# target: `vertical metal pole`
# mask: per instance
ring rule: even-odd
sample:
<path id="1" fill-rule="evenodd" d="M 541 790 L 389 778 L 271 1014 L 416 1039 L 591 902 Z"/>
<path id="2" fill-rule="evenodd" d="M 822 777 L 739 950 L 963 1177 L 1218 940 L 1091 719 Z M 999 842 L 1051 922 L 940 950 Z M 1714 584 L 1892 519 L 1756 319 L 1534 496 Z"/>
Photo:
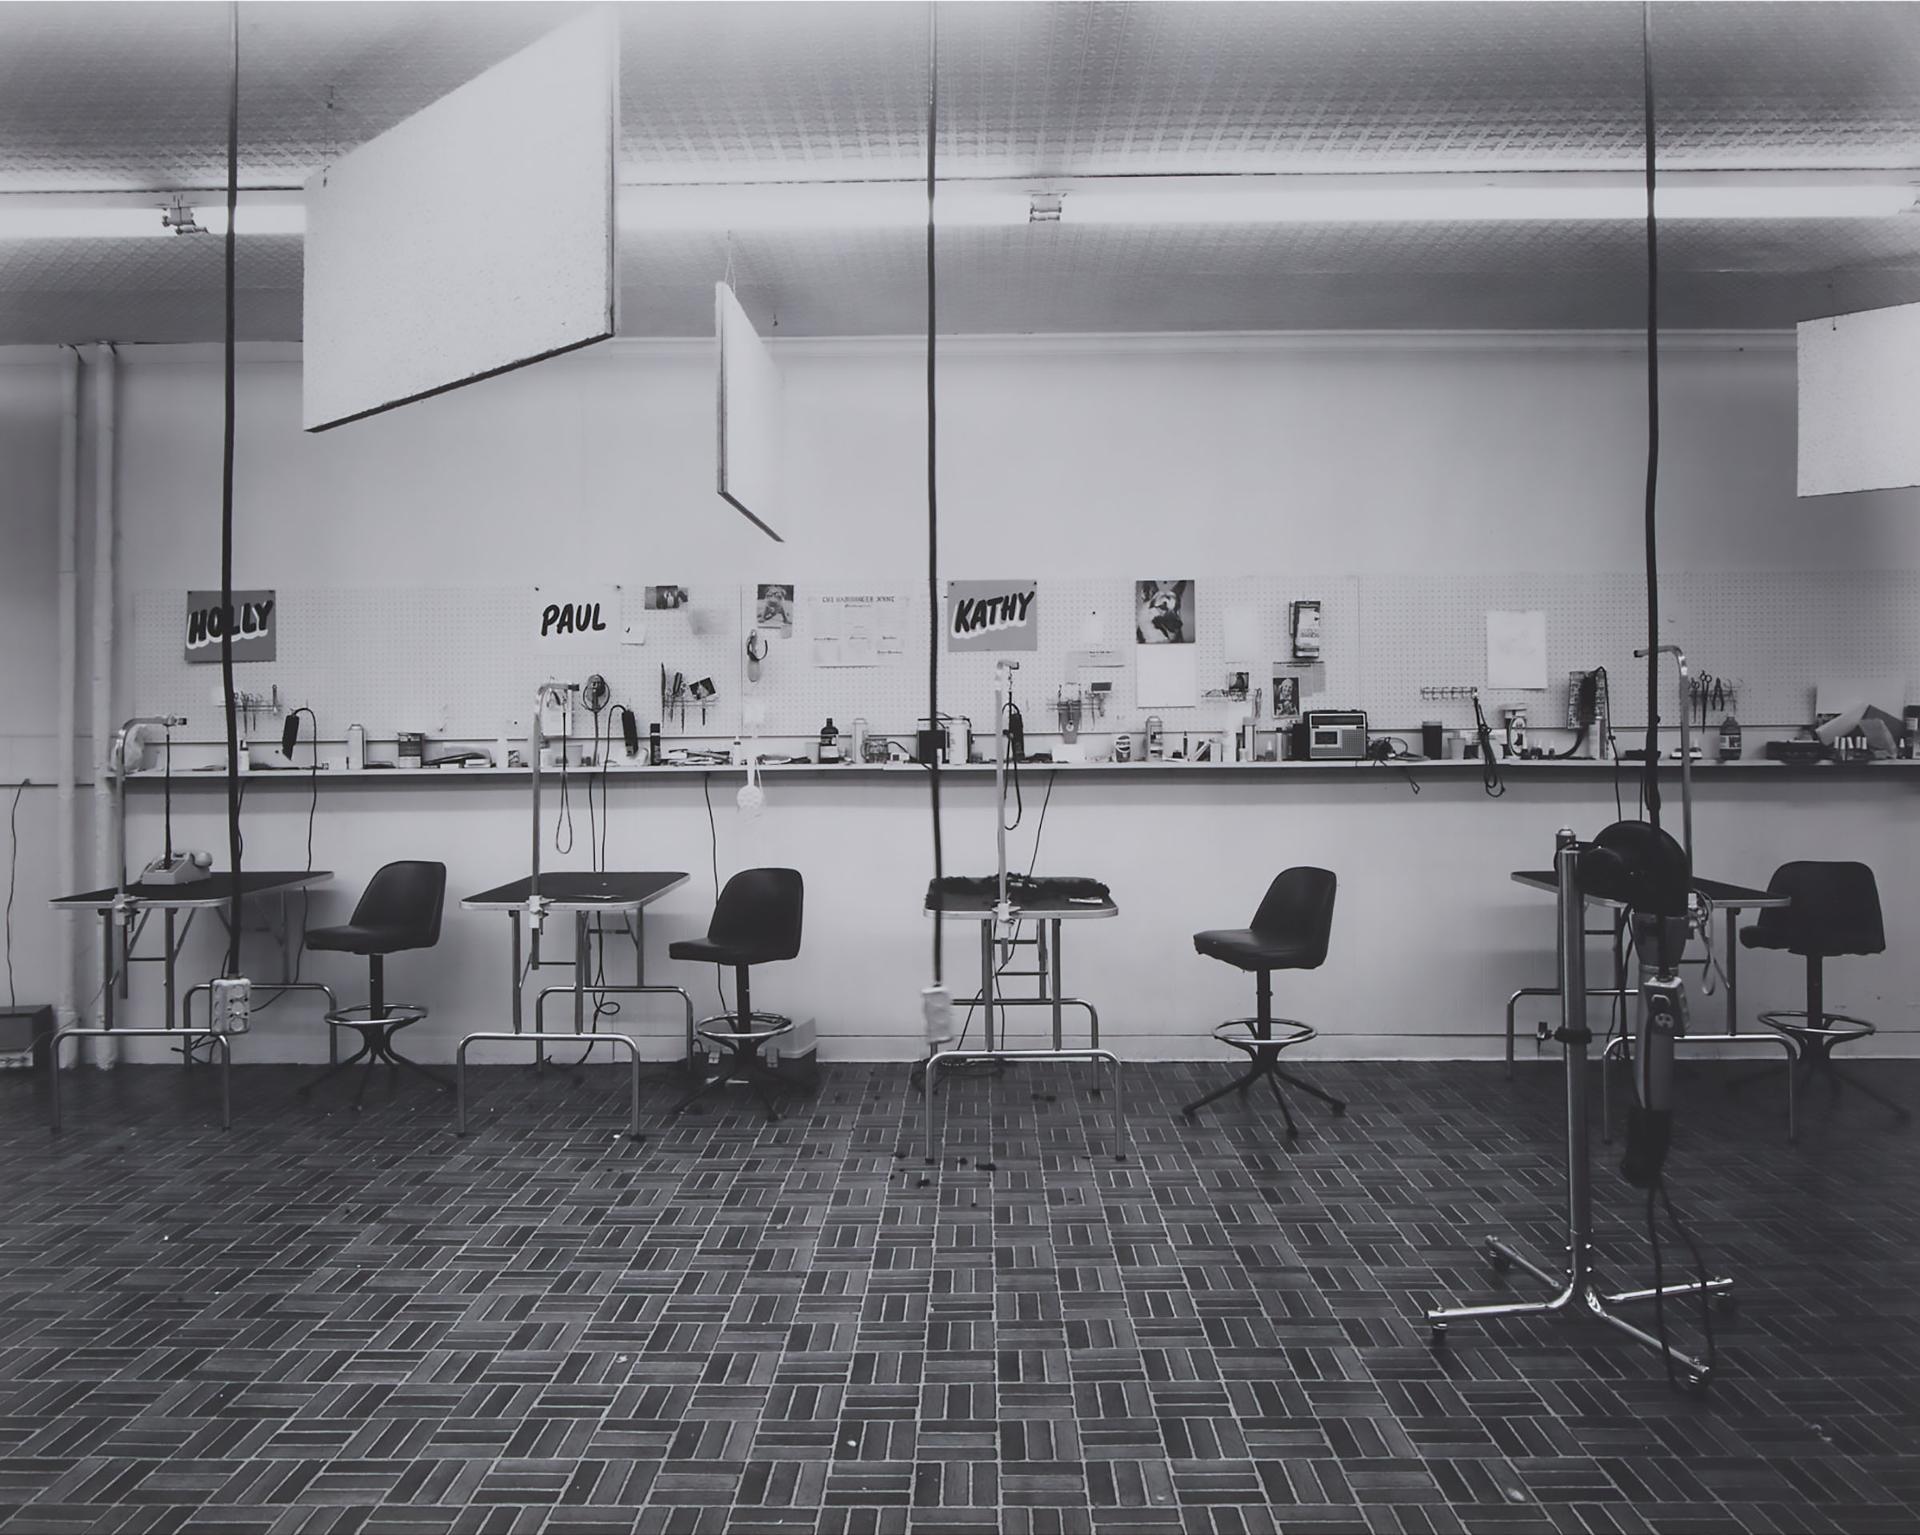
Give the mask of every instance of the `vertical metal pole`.
<path id="1" fill-rule="evenodd" d="M 583 1032 L 585 999 L 590 971 L 588 913 L 583 910 L 575 913 L 574 1005 L 573 1010 L 576 1035 Z"/>
<path id="2" fill-rule="evenodd" d="M 1727 1027 L 1729 1034 L 1739 1034 L 1739 1015 L 1737 1005 L 1737 908 L 1728 908 L 1726 912 L 1725 952 L 1726 998 Z"/>
<path id="3" fill-rule="evenodd" d="M 1057 1051 L 1063 1047 L 1063 1025 L 1062 1002 L 1063 989 L 1060 935 L 1060 920 L 1055 919 L 1037 924 L 1043 946 L 1047 945 L 1046 933 L 1051 932 L 1050 953 L 1042 957 L 1050 972 L 1050 979 L 1053 1046 Z M 1097 1045 L 1097 1038 L 1091 1042 Z"/>
<path id="4" fill-rule="evenodd" d="M 175 1027 L 176 1019 L 176 911 L 170 904 L 163 912 L 163 937 L 165 948 L 163 968 L 165 999 L 165 1027 L 171 1030 Z M 191 1059 L 190 1049 L 183 1053 L 183 1059 Z"/>
<path id="5" fill-rule="evenodd" d="M 536 691 L 535 705 L 528 730 L 528 764 L 531 776 L 531 862 L 529 896 L 536 903 L 541 894 L 540 886 L 542 845 L 541 826 L 541 758 L 544 747 L 542 718 L 545 690 L 544 686 Z M 537 972 L 540 962 L 540 927 L 536 919 L 531 930 L 530 940 L 532 965 Z M 518 996 L 516 990 L 516 1033 L 519 1029 Z M 516 961 L 516 988 L 518 984 L 518 965 Z"/>
<path id="6" fill-rule="evenodd" d="M 985 1026 L 986 1045 L 989 1052 L 995 1050 L 995 1005 L 997 989 L 994 971 L 994 940 L 997 918 L 990 914 L 981 923 L 981 992 Z"/>
<path id="7" fill-rule="evenodd" d="M 1578 1289 L 1585 1281 L 1590 1256 L 1591 1218 L 1587 1068 L 1589 1039 L 1584 946 L 1584 901 L 1577 875 L 1578 845 L 1571 829 L 1563 829 L 1557 834 L 1555 859 L 1561 938 L 1562 1043 L 1565 1051 L 1568 1137 L 1567 1159 L 1570 1288 Z"/>
<path id="8" fill-rule="evenodd" d="M 521 971 L 522 958 L 521 913 L 518 909 L 510 909 L 506 914 L 511 927 L 511 1022 L 513 1033 L 518 1034 L 523 1033 L 523 1005 Z"/>
<path id="9" fill-rule="evenodd" d="M 116 932 L 116 912 L 110 907 L 103 911 L 102 953 L 103 973 L 102 1003 L 103 1011 L 103 1027 L 110 1029 L 114 1027 L 114 996 Z"/>

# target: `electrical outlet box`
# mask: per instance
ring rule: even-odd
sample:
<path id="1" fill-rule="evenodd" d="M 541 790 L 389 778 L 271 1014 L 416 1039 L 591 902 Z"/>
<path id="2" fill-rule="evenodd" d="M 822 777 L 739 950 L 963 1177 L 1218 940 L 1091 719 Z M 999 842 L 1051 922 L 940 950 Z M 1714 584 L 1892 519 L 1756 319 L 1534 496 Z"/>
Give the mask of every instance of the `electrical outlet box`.
<path id="1" fill-rule="evenodd" d="M 245 977 L 220 977 L 211 982 L 209 1028 L 211 1032 L 230 1035 L 246 1033 L 250 1024 L 251 982 Z"/>

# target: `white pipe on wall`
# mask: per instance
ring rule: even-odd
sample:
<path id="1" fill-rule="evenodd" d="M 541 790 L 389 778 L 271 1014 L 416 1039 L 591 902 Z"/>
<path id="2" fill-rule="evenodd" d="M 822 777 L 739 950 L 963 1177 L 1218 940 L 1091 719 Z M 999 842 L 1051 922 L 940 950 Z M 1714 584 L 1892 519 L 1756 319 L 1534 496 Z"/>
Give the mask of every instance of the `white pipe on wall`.
<path id="1" fill-rule="evenodd" d="M 92 347 L 94 442 L 91 683 L 91 752 L 94 789 L 94 837 L 93 884 L 103 887 L 116 881 L 112 764 L 108 761 L 114 734 L 112 686 L 116 588 L 116 506 L 115 501 L 117 360 L 112 344 L 101 343 Z M 95 1040 L 92 1059 L 97 1066 L 112 1066 L 116 1055 L 112 1041 Z"/>
<path id="2" fill-rule="evenodd" d="M 81 379 L 79 353 L 64 347 L 60 373 L 60 465 L 58 487 L 57 582 L 58 661 L 56 747 L 58 889 L 63 895 L 76 889 L 79 834 L 76 791 L 78 616 L 78 500 L 80 469 L 79 418 Z M 60 941 L 57 998 L 59 1025 L 65 1027 L 77 1021 L 77 918 L 65 917 L 59 923 Z"/>

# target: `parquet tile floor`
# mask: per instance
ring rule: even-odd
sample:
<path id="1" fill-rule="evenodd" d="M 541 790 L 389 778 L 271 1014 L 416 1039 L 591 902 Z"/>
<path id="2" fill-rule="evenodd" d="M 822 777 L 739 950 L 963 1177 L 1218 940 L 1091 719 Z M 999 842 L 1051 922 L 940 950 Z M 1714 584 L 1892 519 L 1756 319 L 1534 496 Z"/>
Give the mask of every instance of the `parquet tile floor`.
<path id="1" fill-rule="evenodd" d="M 0 1535 L 191 1531 L 207 1535 L 654 1532 L 700 1535 L 1008 1532 L 1012 1535 L 1425 1535 L 1429 1532 L 1903 1532 L 1920 1526 L 1920 1133 L 1862 1099 L 1811 1097 L 1800 1146 L 1786 1146 L 1773 1092 L 1728 1096 L 1705 1067 L 1684 1074 L 1673 1194 L 1714 1269 L 1737 1277 L 1741 1308 L 1718 1326 L 1719 1379 L 1704 1401 L 1669 1392 L 1656 1355 L 1569 1323 L 1461 1327 L 1435 1352 L 1420 1314 L 1427 1304 L 1531 1291 L 1524 1275 L 1494 1282 L 1479 1255 L 1485 1234 L 1507 1233 L 1551 1260 L 1561 1244 L 1563 1082 L 1557 1066 L 1383 1063 L 1303 1067 L 1353 1103 L 1343 1119 L 1305 1102 L 1291 1148 L 1263 1099 L 1227 1100 L 1190 1126 L 1175 1111 L 1231 1068 L 1225 1062 L 1127 1067 L 1129 1137 L 1118 1161 L 1110 1098 L 1091 1097 L 1081 1068 L 1022 1068 L 953 1077 L 945 1168 L 923 1183 L 917 1096 L 902 1065 L 834 1065 L 779 1125 L 745 1101 L 669 1122 L 672 1084 L 649 1085 L 646 1140 L 625 1140 L 616 1070 L 477 1070 L 473 1133 L 456 1140 L 446 1099 L 418 1081 L 303 1105 L 295 1067 L 240 1067 L 233 1132 L 218 1130 L 210 1074 L 154 1066 L 75 1076 L 67 1133 L 48 1135 L 43 1088 L 19 1074 L 0 1079 Z M 1642 1209 L 1596 1146 L 1603 1260 L 1623 1282 L 1648 1272 Z M 1880 1063 L 1876 1080 L 1920 1103 L 1920 1063 Z M 1675 1341 L 1700 1346 L 1698 1314 L 1674 1308 Z"/>

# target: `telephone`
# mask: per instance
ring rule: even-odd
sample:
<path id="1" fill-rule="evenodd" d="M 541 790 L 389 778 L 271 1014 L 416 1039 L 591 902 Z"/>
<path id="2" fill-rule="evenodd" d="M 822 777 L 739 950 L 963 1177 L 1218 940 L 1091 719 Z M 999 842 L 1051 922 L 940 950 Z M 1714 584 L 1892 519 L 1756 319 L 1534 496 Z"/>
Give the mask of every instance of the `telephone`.
<path id="1" fill-rule="evenodd" d="M 143 869 L 138 882 L 149 885 L 176 886 L 194 883 L 210 878 L 213 857 L 207 851 L 191 850 L 153 859 Z"/>

